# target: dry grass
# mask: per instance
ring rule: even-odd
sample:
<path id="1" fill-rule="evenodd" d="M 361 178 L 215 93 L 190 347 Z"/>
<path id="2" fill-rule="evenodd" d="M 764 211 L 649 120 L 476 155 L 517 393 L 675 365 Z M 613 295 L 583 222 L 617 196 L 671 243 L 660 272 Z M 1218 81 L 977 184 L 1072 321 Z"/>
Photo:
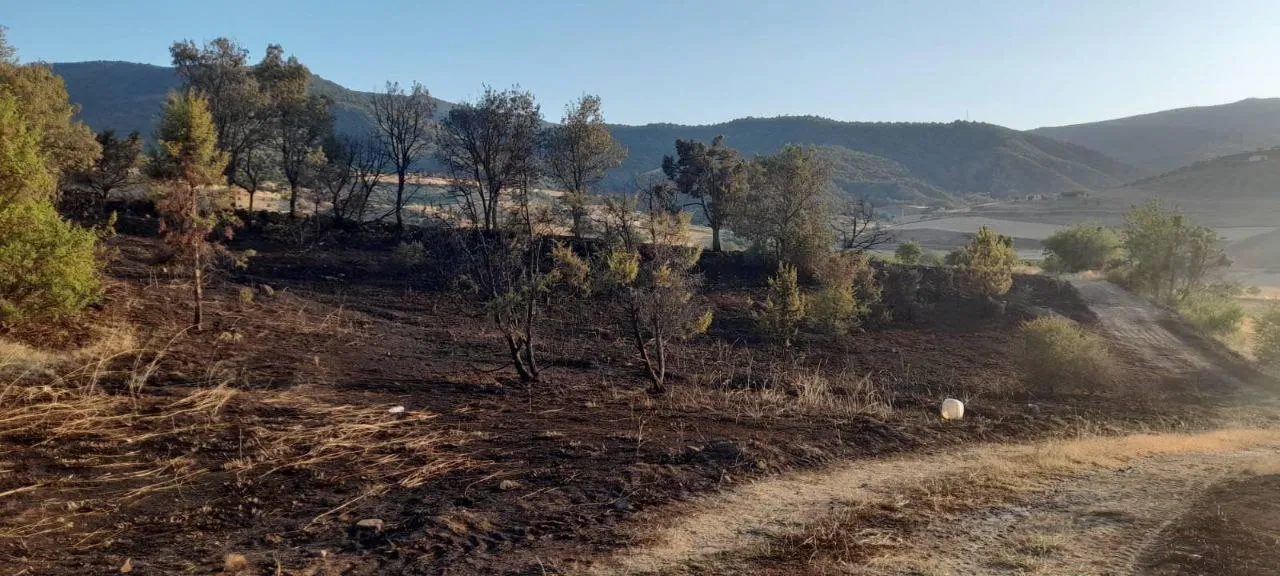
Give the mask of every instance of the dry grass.
<path id="1" fill-rule="evenodd" d="M 1049 489 L 1053 483 L 1076 474 L 1102 468 L 1118 467 L 1135 460 L 1149 457 L 1232 452 L 1260 446 L 1280 446 L 1280 429 L 1232 429 L 1200 434 L 1142 434 L 1116 438 L 1089 438 L 1041 443 L 1025 447 L 991 447 L 954 455 L 955 466 L 922 468 L 919 475 L 902 477 L 839 505 L 835 512 L 820 516 L 798 528 L 777 534 L 755 557 L 801 563 L 814 570 L 823 571 L 857 562 L 867 562 L 884 568 L 914 566 L 907 541 L 912 531 L 935 519 L 989 507 L 1019 502 L 1024 495 Z M 1043 559 L 1062 546 L 1061 540 L 1052 535 L 1034 534 L 1001 543 L 995 562 L 1019 573 L 1034 574 L 1043 569 Z"/>
<path id="2" fill-rule="evenodd" d="M 755 419 L 801 417 L 844 420 L 863 415 L 886 417 L 894 411 L 891 394 L 868 375 L 859 375 L 843 370 L 834 373 L 798 365 L 782 366 L 769 362 L 757 364 L 746 351 L 734 351 L 726 346 L 719 351 L 719 358 L 703 366 L 699 371 L 700 377 L 692 386 L 674 386 L 666 401 L 671 409 L 728 413 L 738 418 Z"/>
<path id="3" fill-rule="evenodd" d="M 361 486 L 360 495 L 335 509 L 319 513 L 316 520 L 359 501 L 399 488 L 412 488 L 448 472 L 473 464 L 465 455 L 449 451 L 469 439 L 449 434 L 436 424 L 434 414 L 412 411 L 391 414 L 385 406 L 361 406 L 333 403 L 300 390 L 263 393 L 240 392 L 231 386 L 232 378 L 211 368 L 201 386 L 150 392 L 147 385 L 157 374 L 163 351 L 118 352 L 73 369 L 57 370 L 63 363 L 24 351 L 26 360 L 38 367 L 10 371 L 0 381 L 0 441 L 25 447 L 0 454 L 0 539 L 23 539 L 52 532 L 80 535 L 87 545 L 110 538 L 114 529 L 93 529 L 84 516 L 97 514 L 101 519 L 148 496 L 197 484 L 216 473 L 257 480 L 283 470 L 306 473 L 321 482 L 356 482 Z M 225 443 L 240 444 L 238 459 L 219 462 Z M 5 461 L 5 454 L 21 454 L 23 464 Z"/>

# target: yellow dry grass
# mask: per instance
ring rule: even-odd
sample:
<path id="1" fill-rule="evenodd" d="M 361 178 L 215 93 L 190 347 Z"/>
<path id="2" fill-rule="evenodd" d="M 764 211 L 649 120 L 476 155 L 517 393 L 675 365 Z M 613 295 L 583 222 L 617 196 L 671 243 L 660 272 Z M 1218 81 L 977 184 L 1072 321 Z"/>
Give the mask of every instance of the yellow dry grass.
<path id="1" fill-rule="evenodd" d="M 1120 437 L 1092 437 L 1018 445 L 987 445 L 928 456 L 856 462 L 826 470 L 793 474 L 747 484 L 706 500 L 694 510 L 672 521 L 670 511 L 656 511 L 654 518 L 662 518 L 657 531 L 640 537 L 645 543 L 598 569 L 602 573 L 664 572 L 683 566 L 722 563 L 748 564 L 758 558 L 799 562 L 815 573 L 830 571 L 850 561 L 889 563 L 906 535 L 902 527 L 940 513 L 957 513 L 1016 499 L 1076 474 L 1146 458 L 1232 452 L 1261 447 L 1280 447 L 1280 429 L 1228 429 L 1198 434 L 1142 434 Z M 1052 544 L 1028 542 L 1024 548 L 1031 550 Z"/>

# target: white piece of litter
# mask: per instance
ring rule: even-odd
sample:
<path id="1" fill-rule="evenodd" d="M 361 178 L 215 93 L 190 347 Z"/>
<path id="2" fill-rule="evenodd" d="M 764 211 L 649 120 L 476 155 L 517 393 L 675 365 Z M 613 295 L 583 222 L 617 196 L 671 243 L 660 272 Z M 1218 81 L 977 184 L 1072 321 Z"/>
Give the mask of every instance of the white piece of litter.
<path id="1" fill-rule="evenodd" d="M 941 408 L 941 415 L 943 419 L 950 420 L 958 420 L 963 418 L 964 410 L 964 404 L 959 400 L 952 398 L 948 398 L 943 401 Z"/>
<path id="2" fill-rule="evenodd" d="M 404 413 L 406 409 L 403 405 L 392 406 L 388 411 L 389 413 L 396 414 Z"/>

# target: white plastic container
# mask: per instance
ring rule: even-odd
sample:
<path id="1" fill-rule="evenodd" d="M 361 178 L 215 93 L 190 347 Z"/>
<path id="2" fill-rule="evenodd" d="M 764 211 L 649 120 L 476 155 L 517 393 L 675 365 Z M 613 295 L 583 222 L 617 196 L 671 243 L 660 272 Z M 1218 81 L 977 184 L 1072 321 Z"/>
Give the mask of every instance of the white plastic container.
<path id="1" fill-rule="evenodd" d="M 952 398 L 947 398 L 942 402 L 941 409 L 941 415 L 944 420 L 959 420 L 963 418 L 964 410 L 964 404 L 959 400 Z"/>

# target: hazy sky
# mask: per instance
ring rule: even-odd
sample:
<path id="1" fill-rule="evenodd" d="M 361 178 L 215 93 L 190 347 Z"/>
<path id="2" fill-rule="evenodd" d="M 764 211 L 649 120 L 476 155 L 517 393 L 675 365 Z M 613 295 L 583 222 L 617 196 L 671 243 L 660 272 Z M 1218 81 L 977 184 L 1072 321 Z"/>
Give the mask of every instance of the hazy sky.
<path id="1" fill-rule="evenodd" d="M 267 43 L 280 43 L 320 75 L 353 89 L 372 90 L 388 79 L 423 82 L 434 95 L 450 101 L 474 97 L 484 82 L 503 88 L 516 83 L 535 92 L 550 120 L 558 118 L 563 104 L 586 91 L 602 95 L 608 121 L 633 124 L 650 122 L 713 123 L 745 116 L 812 114 L 844 120 L 947 121 L 966 117 L 1021 128 L 1091 121 L 1190 105 L 1218 104 L 1248 97 L 1280 96 L 1280 1 L 1274 0 L 955 0 L 649 0 L 551 0 L 434 2 L 403 0 L 241 0 L 193 2 L 127 0 L 0 0 L 0 19 L 22 59 L 55 61 L 120 60 L 168 64 L 167 46 L 174 40 L 230 36 L 252 50 L 255 62 Z"/>

